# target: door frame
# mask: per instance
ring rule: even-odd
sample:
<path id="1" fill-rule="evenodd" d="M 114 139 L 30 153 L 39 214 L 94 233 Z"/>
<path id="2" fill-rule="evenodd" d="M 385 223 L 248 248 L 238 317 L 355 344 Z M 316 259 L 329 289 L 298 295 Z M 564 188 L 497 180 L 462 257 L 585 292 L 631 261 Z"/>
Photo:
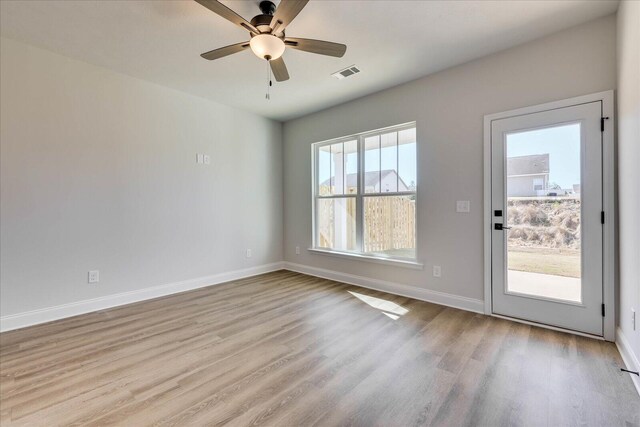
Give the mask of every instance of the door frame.
<path id="1" fill-rule="evenodd" d="M 615 317 L 616 249 L 616 215 L 615 156 L 615 137 L 614 90 L 609 90 L 592 94 L 516 109 L 484 116 L 484 194 L 483 198 L 484 256 L 484 311 L 486 315 L 501 317 L 493 313 L 492 300 L 492 264 L 491 241 L 492 236 L 491 185 L 492 178 L 491 161 L 491 121 L 527 114 L 535 113 L 587 103 L 602 101 L 602 117 L 608 117 L 604 122 L 604 129 L 602 133 L 603 149 L 603 208 L 605 212 L 605 222 L 603 228 L 603 302 L 605 306 L 605 314 L 603 318 L 603 338 L 608 341 L 615 341 Z M 554 329 L 558 328 L 536 323 L 537 325 Z"/>

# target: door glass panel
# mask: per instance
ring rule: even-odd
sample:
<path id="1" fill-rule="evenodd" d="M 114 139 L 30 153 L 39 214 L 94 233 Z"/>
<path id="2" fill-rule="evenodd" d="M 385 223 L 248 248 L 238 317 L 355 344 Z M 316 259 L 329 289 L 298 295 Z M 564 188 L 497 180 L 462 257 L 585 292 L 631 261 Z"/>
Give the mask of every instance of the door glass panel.
<path id="1" fill-rule="evenodd" d="M 558 126 L 507 134 L 506 139 L 506 195 L 507 203 L 506 222 L 510 228 L 507 232 L 507 292 L 528 295 L 539 298 L 581 302 L 582 298 L 581 267 L 581 127 L 579 123 Z"/>

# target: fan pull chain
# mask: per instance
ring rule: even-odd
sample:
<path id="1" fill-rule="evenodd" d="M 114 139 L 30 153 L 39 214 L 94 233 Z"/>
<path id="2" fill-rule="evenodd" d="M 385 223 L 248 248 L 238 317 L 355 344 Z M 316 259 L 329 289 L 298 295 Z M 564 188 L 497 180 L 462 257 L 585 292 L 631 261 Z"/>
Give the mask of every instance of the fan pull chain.
<path id="1" fill-rule="evenodd" d="M 268 77 L 268 81 L 267 92 L 265 98 L 268 100 L 270 100 L 270 88 L 272 85 L 271 73 L 271 69 L 270 64 L 268 59 L 267 61 Z"/>

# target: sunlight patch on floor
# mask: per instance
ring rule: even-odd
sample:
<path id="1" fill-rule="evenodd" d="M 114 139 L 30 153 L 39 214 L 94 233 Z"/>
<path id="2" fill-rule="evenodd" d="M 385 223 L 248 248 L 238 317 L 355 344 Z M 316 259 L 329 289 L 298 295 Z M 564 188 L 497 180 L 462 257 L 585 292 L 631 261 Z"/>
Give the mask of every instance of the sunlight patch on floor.
<path id="1" fill-rule="evenodd" d="M 392 314 L 385 312 L 381 313 L 394 320 L 400 319 L 399 318 L 400 316 Z"/>
<path id="2" fill-rule="evenodd" d="M 396 320 L 410 311 L 407 309 L 391 301 L 358 293 L 357 292 L 347 291 L 352 295 L 372 307 L 382 311 L 384 314 L 394 320 Z"/>

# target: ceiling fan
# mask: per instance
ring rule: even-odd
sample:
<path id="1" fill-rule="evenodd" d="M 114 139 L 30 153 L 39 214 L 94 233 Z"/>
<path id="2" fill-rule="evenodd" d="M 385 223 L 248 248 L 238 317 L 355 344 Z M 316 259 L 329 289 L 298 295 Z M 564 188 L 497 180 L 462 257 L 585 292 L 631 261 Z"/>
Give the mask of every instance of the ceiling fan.
<path id="1" fill-rule="evenodd" d="M 251 37 L 249 41 L 220 48 L 201 54 L 204 59 L 211 60 L 218 59 L 250 48 L 258 58 L 267 60 L 277 81 L 284 81 L 290 78 L 285 64 L 281 56 L 287 47 L 312 53 L 336 57 L 342 57 L 346 51 L 346 45 L 342 44 L 319 40 L 285 37 L 285 29 L 307 4 L 309 0 L 281 0 L 278 8 L 272 1 L 260 1 L 259 6 L 262 13 L 252 18 L 249 22 L 217 0 L 194 0 L 215 13 L 248 31 Z"/>

